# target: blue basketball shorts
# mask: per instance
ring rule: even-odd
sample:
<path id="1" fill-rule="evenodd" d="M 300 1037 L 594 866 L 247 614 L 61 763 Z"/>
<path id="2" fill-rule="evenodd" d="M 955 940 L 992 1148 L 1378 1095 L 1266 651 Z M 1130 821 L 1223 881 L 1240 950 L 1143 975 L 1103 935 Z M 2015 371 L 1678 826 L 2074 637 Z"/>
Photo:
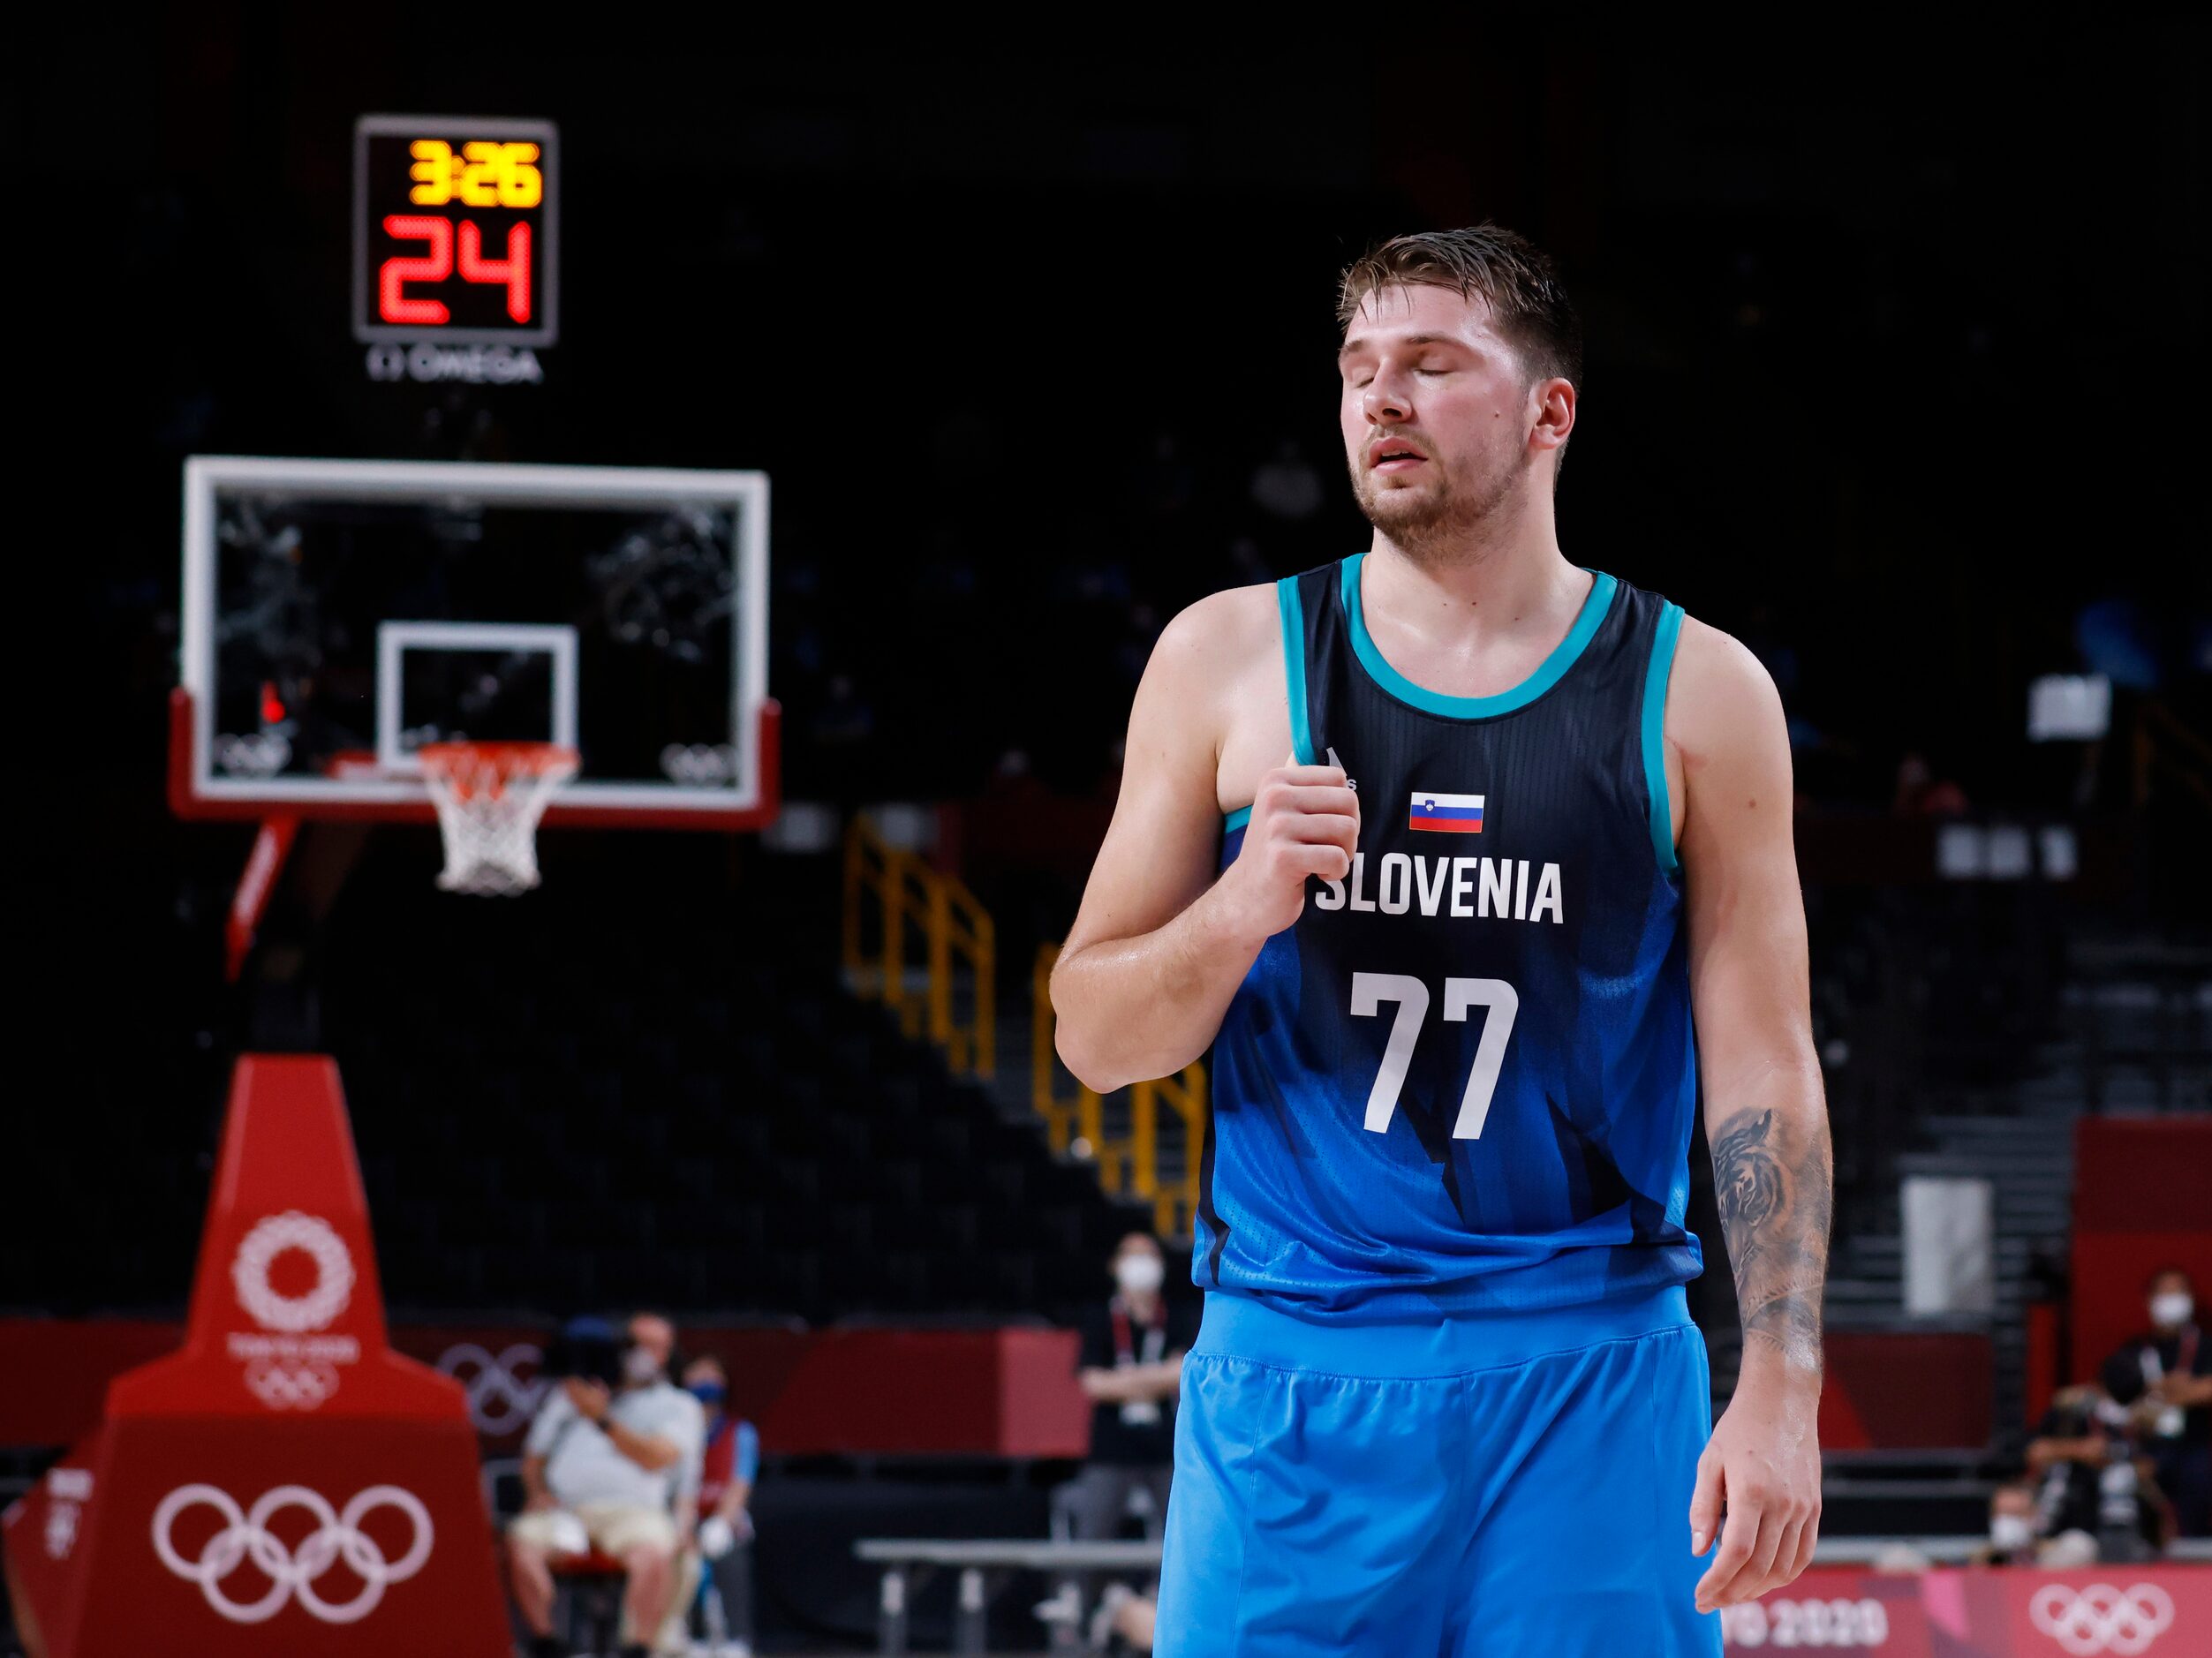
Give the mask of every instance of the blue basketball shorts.
<path id="1" fill-rule="evenodd" d="M 1209 1295 L 1200 1337 L 1184 1365 L 1155 1650 L 1163 1658 L 1473 1658 L 1719 1657 L 1719 1617 L 1693 1608 L 1702 1564 L 1692 1553 L 1688 1518 L 1696 1462 L 1710 1431 L 1706 1352 L 1679 1287 L 1582 1308 L 1453 1315 L 1425 1325 L 1321 1325 L 1235 1294 Z"/>

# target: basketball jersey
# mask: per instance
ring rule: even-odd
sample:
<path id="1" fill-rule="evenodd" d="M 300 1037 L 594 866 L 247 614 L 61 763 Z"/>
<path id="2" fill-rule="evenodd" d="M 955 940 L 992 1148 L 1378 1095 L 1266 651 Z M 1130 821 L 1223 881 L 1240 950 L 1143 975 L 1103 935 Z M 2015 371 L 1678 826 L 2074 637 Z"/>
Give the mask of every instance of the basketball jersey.
<path id="1" fill-rule="evenodd" d="M 1558 1308 L 1684 1283 L 1701 1270 L 1699 1244 L 1685 1225 L 1696 1074 L 1680 899 L 1660 734 L 1680 608 L 1601 573 L 1565 639 L 1526 682 L 1493 697 L 1446 697 L 1393 670 L 1366 631 L 1360 604 L 1362 554 L 1277 584 L 1296 759 L 1343 765 L 1360 799 L 1359 850 L 1344 881 L 1310 880 L 1301 918 L 1265 945 L 1228 1007 L 1212 1050 L 1211 1114 L 1193 1258 L 1198 1284 L 1328 1319 L 1385 1321 L 1483 1309 Z M 1227 821 L 1223 867 L 1240 852 L 1249 808 Z"/>

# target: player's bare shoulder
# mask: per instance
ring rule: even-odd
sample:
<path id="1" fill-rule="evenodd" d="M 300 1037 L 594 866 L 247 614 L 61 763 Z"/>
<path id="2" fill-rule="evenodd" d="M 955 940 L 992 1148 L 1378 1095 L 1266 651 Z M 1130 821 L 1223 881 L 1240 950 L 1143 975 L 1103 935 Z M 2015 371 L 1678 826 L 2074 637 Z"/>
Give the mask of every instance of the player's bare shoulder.
<path id="1" fill-rule="evenodd" d="M 1681 626 L 1669 683 L 1664 728 L 1668 780 L 1678 840 L 1688 812 L 1764 810 L 1788 820 L 1790 780 L 1787 726 L 1779 693 L 1770 675 L 1748 646 L 1721 629 L 1687 615 Z"/>
<path id="2" fill-rule="evenodd" d="M 1255 584 L 1223 590 L 1194 602 L 1174 617 L 1159 637 L 1148 673 L 1166 673 L 1184 690 L 1228 688 L 1254 669 L 1273 663 L 1280 679 L 1277 605 L 1272 584 Z"/>
<path id="3" fill-rule="evenodd" d="M 1213 759 L 1219 803 L 1226 810 L 1249 803 L 1258 775 L 1282 762 L 1289 748 L 1286 683 L 1277 599 L 1272 584 L 1227 589 L 1197 601 L 1172 619 L 1156 644 L 1139 695 L 1140 712 L 1132 723 L 1131 740 L 1139 741 L 1146 728 L 1171 727 L 1182 738 L 1203 736 Z"/>
<path id="4" fill-rule="evenodd" d="M 1748 647 L 1730 634 L 1693 617 L 1684 616 L 1670 682 L 1665 728 L 1668 742 L 1693 757 L 1710 757 L 1718 750 L 1783 729 L 1782 704 L 1770 673 Z"/>

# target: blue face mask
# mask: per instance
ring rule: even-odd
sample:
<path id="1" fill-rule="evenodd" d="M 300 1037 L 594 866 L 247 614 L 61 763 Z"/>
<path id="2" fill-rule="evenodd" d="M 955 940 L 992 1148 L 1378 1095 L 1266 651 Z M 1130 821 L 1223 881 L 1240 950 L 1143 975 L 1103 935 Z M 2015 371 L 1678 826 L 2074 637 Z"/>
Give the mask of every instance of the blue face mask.
<path id="1" fill-rule="evenodd" d="M 710 1410 L 720 1407 L 727 1397 L 727 1386 L 722 1383 L 703 1382 L 692 1386 L 690 1390 L 701 1405 Z"/>

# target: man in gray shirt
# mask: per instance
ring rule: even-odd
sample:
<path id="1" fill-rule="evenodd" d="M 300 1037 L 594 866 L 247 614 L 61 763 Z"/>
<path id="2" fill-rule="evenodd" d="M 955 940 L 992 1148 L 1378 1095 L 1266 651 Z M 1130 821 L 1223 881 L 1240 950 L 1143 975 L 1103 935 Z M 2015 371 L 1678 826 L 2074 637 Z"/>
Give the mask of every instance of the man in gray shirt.
<path id="1" fill-rule="evenodd" d="M 630 1319 L 621 1360 L 621 1385 L 571 1375 L 548 1394 L 526 1437 L 522 1468 L 526 1509 L 509 1527 L 507 1543 L 517 1606 L 532 1634 L 535 1658 L 562 1652 L 553 1632 L 554 1587 L 548 1561 L 596 1551 L 622 1562 L 626 1572 L 623 1658 L 643 1658 L 668 1611 L 676 1584 L 676 1563 L 687 1505 L 696 1498 L 704 1436 L 704 1413 L 695 1398 L 668 1382 L 666 1371 L 675 1337 L 668 1320 L 642 1312 Z"/>

